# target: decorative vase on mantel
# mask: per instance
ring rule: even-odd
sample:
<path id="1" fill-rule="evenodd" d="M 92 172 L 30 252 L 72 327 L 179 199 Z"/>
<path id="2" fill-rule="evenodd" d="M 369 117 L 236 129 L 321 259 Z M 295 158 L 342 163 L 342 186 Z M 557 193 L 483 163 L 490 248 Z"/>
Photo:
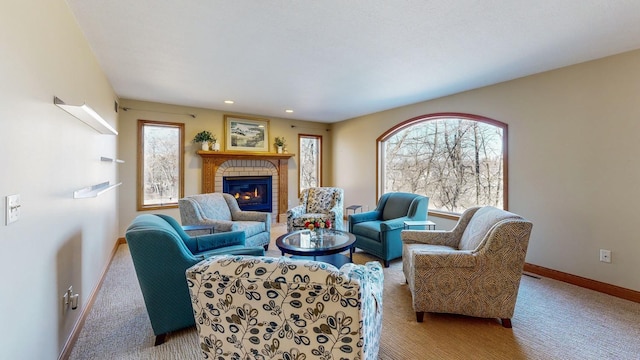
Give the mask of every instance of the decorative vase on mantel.
<path id="1" fill-rule="evenodd" d="M 209 143 L 208 141 L 203 141 L 201 144 L 203 152 L 204 151 L 209 151 Z"/>
<path id="2" fill-rule="evenodd" d="M 277 146 L 277 153 L 283 153 L 283 146 Z"/>

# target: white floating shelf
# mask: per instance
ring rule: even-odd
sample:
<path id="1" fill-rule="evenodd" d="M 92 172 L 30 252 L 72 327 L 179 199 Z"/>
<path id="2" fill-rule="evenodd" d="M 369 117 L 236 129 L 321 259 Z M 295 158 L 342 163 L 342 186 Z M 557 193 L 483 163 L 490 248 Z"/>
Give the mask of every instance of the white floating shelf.
<path id="1" fill-rule="evenodd" d="M 101 159 L 100 160 L 104 162 L 110 162 L 121 163 L 125 163 L 125 161 L 123 160 L 118 159 L 114 159 L 107 157 L 101 157 Z"/>
<path id="2" fill-rule="evenodd" d="M 81 198 L 90 198 L 99 196 L 108 191 L 120 186 L 122 182 L 115 184 L 111 184 L 107 181 L 99 184 L 87 187 L 74 191 L 74 198 L 78 199 Z"/>
<path id="3" fill-rule="evenodd" d="M 97 131 L 102 134 L 114 135 L 118 135 L 118 132 L 94 110 L 86 104 L 78 105 L 67 105 L 60 99 L 54 96 L 54 104 L 61 108 L 73 116 L 82 121 Z"/>

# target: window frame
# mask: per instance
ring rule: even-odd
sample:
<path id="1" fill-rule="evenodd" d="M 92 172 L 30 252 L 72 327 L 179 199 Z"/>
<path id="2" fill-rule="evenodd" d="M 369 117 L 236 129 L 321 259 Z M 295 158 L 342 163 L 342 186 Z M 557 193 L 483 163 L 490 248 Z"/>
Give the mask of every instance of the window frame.
<path id="1" fill-rule="evenodd" d="M 376 139 L 376 198 L 380 198 L 383 193 L 383 170 L 384 168 L 383 143 L 395 134 L 412 126 L 423 122 L 442 119 L 455 118 L 484 123 L 501 128 L 503 132 L 502 142 L 503 168 L 503 209 L 508 211 L 509 207 L 508 194 L 508 124 L 500 121 L 479 115 L 465 113 L 451 112 L 441 112 L 421 115 L 411 118 L 400 123 L 387 130 Z M 457 220 L 460 214 L 438 210 L 427 209 L 429 213 L 439 217 Z"/>
<path id="2" fill-rule="evenodd" d="M 184 150 L 185 127 L 185 123 L 170 122 L 138 119 L 138 128 L 137 161 L 137 166 L 136 203 L 138 211 L 156 210 L 174 208 L 178 208 L 178 200 L 184 196 L 184 162 L 185 148 Z M 144 200 L 144 130 L 145 126 L 167 127 L 179 129 L 178 142 L 178 179 L 179 183 L 178 188 L 178 198 L 175 202 L 163 204 L 145 205 Z"/>
<path id="3" fill-rule="evenodd" d="M 298 134 L 298 142 L 299 156 L 300 162 L 298 174 L 298 193 L 300 196 L 302 189 L 302 172 L 301 168 L 303 159 L 302 148 L 302 144 L 301 146 L 302 139 L 313 139 L 317 140 L 318 146 L 318 153 L 317 164 L 318 162 L 317 171 L 318 185 L 320 188 L 323 184 L 322 177 L 322 135 L 306 134 Z"/>

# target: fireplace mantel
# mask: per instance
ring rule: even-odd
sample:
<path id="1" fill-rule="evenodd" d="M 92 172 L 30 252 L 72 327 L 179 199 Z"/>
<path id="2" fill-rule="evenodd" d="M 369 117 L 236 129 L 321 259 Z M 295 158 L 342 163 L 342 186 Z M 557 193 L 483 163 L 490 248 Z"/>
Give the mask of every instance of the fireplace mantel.
<path id="1" fill-rule="evenodd" d="M 202 159 L 202 193 L 211 193 L 216 191 L 215 186 L 215 179 L 216 173 L 220 165 L 229 160 L 264 160 L 273 164 L 277 170 L 278 174 L 278 213 L 283 214 L 288 208 L 288 160 L 295 154 L 285 153 L 251 152 L 232 152 L 210 151 L 203 151 L 201 150 L 196 152 Z"/>

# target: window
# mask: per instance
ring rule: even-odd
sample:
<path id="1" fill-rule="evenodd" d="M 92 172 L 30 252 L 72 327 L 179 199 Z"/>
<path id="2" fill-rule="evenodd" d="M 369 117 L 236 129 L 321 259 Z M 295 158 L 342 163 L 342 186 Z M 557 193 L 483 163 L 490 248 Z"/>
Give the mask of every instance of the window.
<path id="1" fill-rule="evenodd" d="M 321 158 L 321 154 L 322 136 L 314 135 L 309 135 L 299 134 L 300 165 L 299 166 L 299 193 L 304 189 L 312 187 L 317 187 L 322 186 L 321 173 L 321 167 L 322 163 Z"/>
<path id="2" fill-rule="evenodd" d="M 399 191 L 422 194 L 429 197 L 429 211 L 459 213 L 472 206 L 492 205 L 503 209 L 507 209 L 507 125 L 501 122 L 475 115 L 454 113 L 439 113 L 419 117 L 408 120 L 389 130 L 378 139 L 379 177 L 380 193 Z"/>
<path id="3" fill-rule="evenodd" d="M 184 196 L 184 173 L 183 169 L 184 155 L 184 124 L 142 120 L 138 120 L 138 172 L 137 207 L 139 211 L 166 208 L 174 208 L 178 206 L 178 199 Z"/>

